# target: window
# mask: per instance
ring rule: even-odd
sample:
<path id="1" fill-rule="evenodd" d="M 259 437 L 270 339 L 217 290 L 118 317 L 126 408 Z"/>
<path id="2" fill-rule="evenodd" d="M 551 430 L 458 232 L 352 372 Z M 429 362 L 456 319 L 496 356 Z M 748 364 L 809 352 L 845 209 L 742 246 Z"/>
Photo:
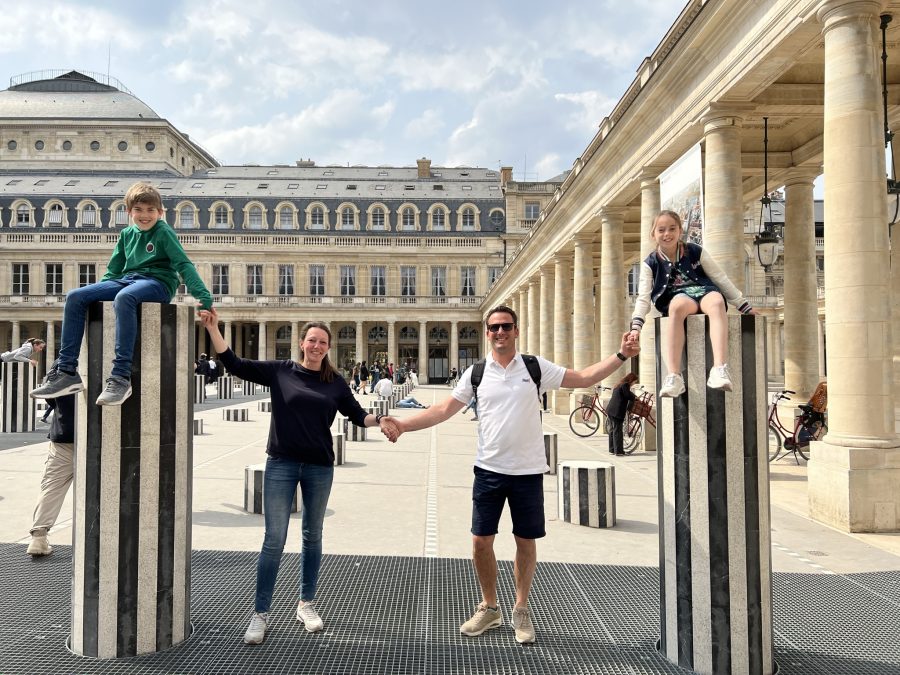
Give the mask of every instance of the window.
<path id="1" fill-rule="evenodd" d="M 340 273 L 341 295 L 344 296 L 352 296 L 356 295 L 356 270 L 355 266 L 349 265 L 340 265 Z"/>
<path id="2" fill-rule="evenodd" d="M 236 184 L 235 182 L 226 182 L 224 186 L 225 189 L 235 188 Z"/>
<path id="3" fill-rule="evenodd" d="M 341 210 L 341 229 L 346 230 L 351 230 L 355 229 L 355 225 L 354 208 L 347 206 Z"/>
<path id="4" fill-rule="evenodd" d="M 376 184 L 375 186 L 375 190 L 378 191 L 383 191 L 386 189 L 386 185 L 382 184 Z"/>
<path id="5" fill-rule="evenodd" d="M 355 340 L 356 334 L 356 328 L 353 326 L 345 326 L 340 328 L 338 332 L 338 339 L 341 341 L 348 341 Z"/>
<path id="6" fill-rule="evenodd" d="M 123 152 L 127 150 L 128 146 L 127 142 L 125 141 L 120 141 L 117 145 L 118 150 Z"/>
<path id="7" fill-rule="evenodd" d="M 431 287 L 432 291 L 431 295 L 434 297 L 442 297 L 446 296 L 446 267 L 431 267 Z"/>
<path id="8" fill-rule="evenodd" d="M 433 190 L 442 191 L 444 188 L 442 184 L 434 184 L 433 186 Z"/>
<path id="9" fill-rule="evenodd" d="M 324 211 L 322 207 L 316 206 L 311 211 L 311 229 L 324 229 Z"/>
<path id="10" fill-rule="evenodd" d="M 278 170 L 272 169 L 274 170 L 269 170 L 267 171 L 267 175 L 270 176 L 278 175 Z"/>
<path id="11" fill-rule="evenodd" d="M 195 226 L 195 212 L 193 207 L 188 205 L 183 207 L 179 212 L 179 218 L 180 226 L 186 228 L 191 228 Z"/>
<path id="12" fill-rule="evenodd" d="M 12 266 L 12 295 L 29 295 L 29 265 L 26 263 L 14 263 Z"/>
<path id="13" fill-rule="evenodd" d="M 40 179 L 36 181 L 35 180 L 34 186 L 42 186 L 46 185 L 49 181 L 48 179 Z"/>
<path id="14" fill-rule="evenodd" d="M 416 267 L 412 266 L 401 266 L 400 270 L 401 274 L 401 296 L 416 296 Z"/>
<path id="15" fill-rule="evenodd" d="M 436 231 L 444 231 L 446 228 L 446 211 L 442 208 L 436 208 L 432 214 L 432 229 Z"/>
<path id="16" fill-rule="evenodd" d="M 357 188 L 357 184 L 347 184 L 346 187 L 347 190 L 356 190 Z"/>
<path id="17" fill-rule="evenodd" d="M 22 226 L 27 226 L 31 225 L 31 208 L 26 204 L 20 204 L 16 210 L 16 224 Z"/>
<path id="18" fill-rule="evenodd" d="M 279 280 L 279 287 L 278 294 L 284 296 L 289 296 L 294 294 L 294 266 L 291 264 L 284 264 L 278 266 Z"/>
<path id="19" fill-rule="evenodd" d="M 148 152 L 152 152 L 154 151 L 156 147 L 154 142 L 150 141 L 145 144 L 145 148 Z"/>
<path id="20" fill-rule="evenodd" d="M 289 189 L 294 190 L 298 188 L 299 187 L 299 183 L 289 183 L 287 187 Z"/>
<path id="21" fill-rule="evenodd" d="M 216 296 L 221 295 L 227 295 L 230 293 L 229 288 L 229 269 L 228 265 L 220 265 L 214 264 L 212 267 L 212 295 Z"/>
<path id="22" fill-rule="evenodd" d="M 370 268 L 371 272 L 371 296 L 386 296 L 386 270 L 385 266 L 373 266 Z"/>
<path id="23" fill-rule="evenodd" d="M 65 140 L 62 144 L 62 149 L 65 151 L 70 151 L 72 148 L 72 142 L 69 140 Z"/>
<path id="24" fill-rule="evenodd" d="M 111 180 L 106 182 L 105 181 L 104 187 L 110 187 L 116 185 L 120 181 L 116 180 Z"/>
<path id="25" fill-rule="evenodd" d="M 218 228 L 227 228 L 229 225 L 229 216 L 228 209 L 225 205 L 220 205 L 215 208 L 214 215 L 214 226 Z"/>
<path id="26" fill-rule="evenodd" d="M 473 208 L 469 207 L 464 209 L 462 215 L 462 230 L 475 230 L 475 212 Z"/>
<path id="27" fill-rule="evenodd" d="M 280 229 L 293 229 L 293 210 L 287 206 L 283 206 L 279 211 L 279 219 L 278 221 Z"/>
<path id="28" fill-rule="evenodd" d="M 62 225 L 64 211 L 62 205 L 58 203 L 54 203 L 50 208 L 48 215 L 48 224 L 52 226 L 57 226 Z"/>
<path id="29" fill-rule="evenodd" d="M 333 176 L 334 174 L 333 170 L 327 170 L 323 172 L 323 176 Z"/>
<path id="30" fill-rule="evenodd" d="M 267 189 L 269 186 L 269 184 L 267 183 L 259 183 L 257 187 L 257 189 Z"/>
<path id="31" fill-rule="evenodd" d="M 488 267 L 488 287 L 493 286 L 499 277 L 502 271 L 502 267 Z"/>
<path id="32" fill-rule="evenodd" d="M 638 294 L 638 289 L 641 265 L 640 263 L 636 263 L 629 269 L 627 282 L 628 290 L 628 295 L 632 296 Z"/>
<path id="33" fill-rule="evenodd" d="M 399 341 L 403 342 L 408 341 L 414 341 L 418 339 L 418 328 L 411 326 L 405 326 L 400 329 L 399 334 Z"/>
<path id="34" fill-rule="evenodd" d="M 70 180 L 65 183 L 65 186 L 76 186 L 79 182 L 79 180 L 75 179 L 74 180 Z"/>
<path id="35" fill-rule="evenodd" d="M 402 216 L 402 231 L 415 231 L 415 210 L 411 207 L 407 207 L 403 209 Z"/>
<path id="36" fill-rule="evenodd" d="M 8 149 L 11 151 L 15 151 L 17 148 L 17 141 L 13 140 L 10 140 L 7 145 Z"/>
<path id="37" fill-rule="evenodd" d="M 415 185 L 413 184 L 407 184 L 405 185 L 404 186 L 404 190 L 410 191 L 415 190 Z"/>
<path id="38" fill-rule="evenodd" d="M 128 216 L 126 208 L 124 204 L 121 204 L 116 207 L 115 214 L 115 225 L 119 226 L 123 226 L 128 224 Z"/>
<path id="39" fill-rule="evenodd" d="M 6 185 L 9 186 L 13 186 L 17 185 L 21 183 L 21 179 L 13 179 L 9 181 L 8 181 Z"/>
<path id="40" fill-rule="evenodd" d="M 36 150 L 40 151 L 44 149 L 45 145 L 43 140 L 37 140 L 34 146 Z"/>
<path id="41" fill-rule="evenodd" d="M 475 266 L 463 266 L 461 269 L 461 295 L 465 297 L 471 297 L 475 296 Z"/>
<path id="42" fill-rule="evenodd" d="M 538 218 L 540 211 L 540 202 L 525 202 L 525 213 L 524 218 L 527 220 L 535 220 Z"/>
<path id="43" fill-rule="evenodd" d="M 47 263 L 45 266 L 45 295 L 63 295 L 63 267 L 62 263 Z"/>
<path id="44" fill-rule="evenodd" d="M 386 171 L 379 171 L 377 175 L 379 177 L 386 177 L 388 176 L 388 172 Z"/>
<path id="45" fill-rule="evenodd" d="M 309 266 L 309 292 L 311 296 L 325 296 L 325 266 L 320 264 L 319 264 Z"/>
<path id="46" fill-rule="evenodd" d="M 371 328 L 368 333 L 368 341 L 376 343 L 382 343 L 386 342 L 387 338 L 387 331 L 384 326 L 377 325 Z"/>
<path id="47" fill-rule="evenodd" d="M 89 148 L 93 151 L 98 151 L 100 148 L 100 142 L 95 140 L 91 142 Z"/>
<path id="48" fill-rule="evenodd" d="M 90 227 L 97 225 L 96 218 L 97 213 L 96 208 L 93 204 L 85 204 L 81 213 L 81 225 Z"/>
<path id="49" fill-rule="evenodd" d="M 263 229 L 263 215 L 262 208 L 258 206 L 252 206 L 248 211 L 248 229 Z"/>
<path id="50" fill-rule="evenodd" d="M 263 266 L 259 264 L 252 264 L 246 266 L 247 274 L 247 295 L 263 295 Z"/>
<path id="51" fill-rule="evenodd" d="M 195 189 L 202 188 L 204 184 L 203 182 L 196 182 L 191 185 L 192 190 L 193 189 Z"/>
<path id="52" fill-rule="evenodd" d="M 385 213 L 384 209 L 380 207 L 376 207 L 372 212 L 372 216 L 371 229 L 382 231 L 386 230 L 385 221 Z"/>
<path id="53" fill-rule="evenodd" d="M 317 184 L 316 187 L 317 190 L 323 190 L 327 188 L 327 184 Z"/>
<path id="54" fill-rule="evenodd" d="M 78 271 L 79 276 L 78 279 L 79 287 L 83 287 L 87 285 L 96 283 L 96 264 L 90 263 L 86 264 L 79 264 Z"/>
<path id="55" fill-rule="evenodd" d="M 494 210 L 490 215 L 490 221 L 496 228 L 502 225 L 504 218 L 503 212 L 499 210 Z"/>
<path id="56" fill-rule="evenodd" d="M 472 190 L 472 186 L 470 185 L 463 185 L 462 188 L 462 190 L 466 191 L 470 191 Z"/>

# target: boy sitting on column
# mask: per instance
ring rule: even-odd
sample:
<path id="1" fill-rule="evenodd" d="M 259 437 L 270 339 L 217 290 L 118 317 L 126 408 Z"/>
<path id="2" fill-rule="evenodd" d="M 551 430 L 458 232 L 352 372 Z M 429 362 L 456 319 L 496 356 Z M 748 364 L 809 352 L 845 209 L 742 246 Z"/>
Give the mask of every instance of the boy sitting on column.
<path id="1" fill-rule="evenodd" d="M 114 301 L 116 322 L 115 355 L 111 376 L 107 379 L 105 388 L 96 401 L 97 405 L 121 405 L 132 393 L 130 378 L 137 327 L 137 307 L 144 302 L 169 303 L 174 296 L 180 279 L 205 311 L 212 307 L 212 297 L 181 245 L 173 229 L 162 218 L 162 201 L 160 193 L 151 185 L 139 182 L 131 186 L 125 196 L 126 207 L 132 223 L 121 231 L 117 244 L 101 281 L 68 292 L 65 303 L 58 366 L 48 374 L 44 384 L 31 392 L 31 397 L 49 399 L 76 393 L 84 389 L 82 379 L 77 373 L 78 358 L 84 333 L 85 318 L 89 304 L 100 301 Z"/>

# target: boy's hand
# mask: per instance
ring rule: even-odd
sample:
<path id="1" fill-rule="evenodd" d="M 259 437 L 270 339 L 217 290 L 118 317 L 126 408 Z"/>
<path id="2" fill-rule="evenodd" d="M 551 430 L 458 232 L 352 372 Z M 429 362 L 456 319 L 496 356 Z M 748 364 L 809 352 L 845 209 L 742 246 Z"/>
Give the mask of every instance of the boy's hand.
<path id="1" fill-rule="evenodd" d="M 640 351 L 640 346 L 638 342 L 632 338 L 632 332 L 629 331 L 623 334 L 620 349 L 622 354 L 627 357 L 632 357 L 638 355 Z"/>
<path id="2" fill-rule="evenodd" d="M 209 310 L 201 310 L 199 313 L 199 318 L 202 324 L 205 328 L 209 328 L 218 324 L 218 314 L 214 308 L 210 308 Z"/>

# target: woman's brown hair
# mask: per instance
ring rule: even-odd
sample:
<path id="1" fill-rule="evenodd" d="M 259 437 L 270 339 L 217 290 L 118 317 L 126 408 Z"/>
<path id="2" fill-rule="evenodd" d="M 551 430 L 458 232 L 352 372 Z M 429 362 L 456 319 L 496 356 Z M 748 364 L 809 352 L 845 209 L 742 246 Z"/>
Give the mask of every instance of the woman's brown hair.
<path id="1" fill-rule="evenodd" d="M 617 387 L 623 384 L 627 384 L 630 386 L 638 380 L 638 376 L 633 373 L 628 373 L 616 384 L 616 388 Z"/>
<path id="2" fill-rule="evenodd" d="M 322 330 L 328 335 L 329 349 L 332 341 L 332 334 L 328 326 L 322 322 L 313 321 L 305 323 L 300 332 L 300 347 L 299 347 L 301 362 L 303 358 L 303 352 L 302 345 L 308 332 L 312 328 L 317 328 Z M 323 358 L 320 373 L 320 381 L 331 383 L 336 375 L 335 369 L 331 366 L 327 353 Z"/>

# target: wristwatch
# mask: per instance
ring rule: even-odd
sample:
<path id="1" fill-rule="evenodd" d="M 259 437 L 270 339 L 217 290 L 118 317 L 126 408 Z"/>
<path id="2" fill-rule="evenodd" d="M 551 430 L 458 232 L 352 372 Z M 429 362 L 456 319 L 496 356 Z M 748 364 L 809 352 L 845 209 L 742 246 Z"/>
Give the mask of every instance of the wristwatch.
<path id="1" fill-rule="evenodd" d="M 627 360 L 627 357 L 623 354 L 621 352 L 617 352 L 616 355 L 617 358 L 624 362 Z"/>
<path id="2" fill-rule="evenodd" d="M 381 420 L 386 417 L 388 416 L 384 414 L 379 413 L 375 415 L 376 425 L 380 425 Z"/>

